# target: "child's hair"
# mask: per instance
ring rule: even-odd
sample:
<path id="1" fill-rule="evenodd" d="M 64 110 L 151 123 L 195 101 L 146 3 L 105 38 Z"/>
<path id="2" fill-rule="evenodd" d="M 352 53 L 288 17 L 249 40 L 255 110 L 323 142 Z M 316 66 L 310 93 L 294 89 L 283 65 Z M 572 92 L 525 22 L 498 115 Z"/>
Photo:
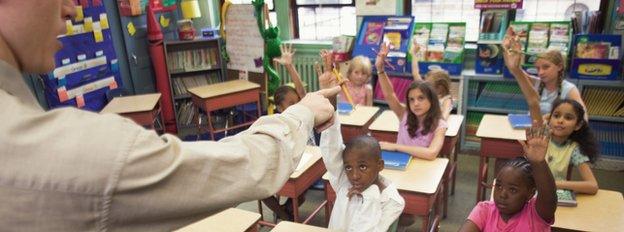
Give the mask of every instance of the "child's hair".
<path id="1" fill-rule="evenodd" d="M 438 91 L 437 94 L 440 95 L 445 96 L 450 94 L 450 83 L 451 81 L 449 75 L 445 70 L 440 69 L 438 70 L 433 70 L 429 71 L 426 75 L 426 80 L 432 84 L 436 91 Z"/>
<path id="2" fill-rule="evenodd" d="M 537 56 L 537 59 L 543 59 L 552 63 L 557 66 L 561 66 L 563 68 L 559 71 L 558 76 L 558 87 L 559 85 L 557 97 L 561 96 L 562 84 L 564 78 L 564 74 L 566 66 L 565 65 L 564 58 L 560 51 L 554 50 L 550 50 L 545 52 L 541 53 Z M 539 90 L 538 94 L 542 93 L 545 86 L 545 85 L 542 81 L 539 86 Z"/>
<path id="3" fill-rule="evenodd" d="M 406 98 L 407 118 L 408 132 L 411 137 L 417 137 L 416 132 L 418 131 L 419 123 L 418 118 L 412 113 L 410 104 L 409 103 L 409 94 L 412 90 L 419 89 L 422 93 L 427 99 L 430 103 L 430 108 L 425 117 L 423 121 L 424 128 L 423 129 L 422 134 L 427 134 L 434 130 L 438 126 L 438 122 L 441 117 L 441 110 L 438 98 L 433 88 L 429 83 L 422 81 L 413 81 L 407 91 Z"/>
<path id="4" fill-rule="evenodd" d="M 569 135 L 568 139 L 577 143 L 581 151 L 585 156 L 589 157 L 591 163 L 593 163 L 597 160 L 599 151 L 599 145 L 592 130 L 584 119 L 585 111 L 581 104 L 574 100 L 570 99 L 556 99 L 553 103 L 551 111 L 551 118 L 552 114 L 557 107 L 563 104 L 570 104 L 574 110 L 577 119 L 576 122 L 577 125 L 581 125 L 580 129 L 574 131 Z"/>
<path id="5" fill-rule="evenodd" d="M 535 182 L 532 171 L 532 167 L 530 163 L 525 157 L 521 156 L 514 158 L 506 162 L 501 169 L 502 170 L 506 167 L 510 167 L 515 169 L 519 169 L 523 175 L 523 176 L 529 185 L 530 188 L 535 187 Z"/>
<path id="6" fill-rule="evenodd" d="M 351 76 L 349 75 L 354 71 L 358 69 L 361 70 L 370 77 L 370 76 L 372 72 L 372 66 L 371 62 L 369 58 L 361 55 L 354 57 L 351 61 L 348 69 L 347 76 Z"/>
<path id="7" fill-rule="evenodd" d="M 369 151 L 365 153 L 377 159 L 381 159 L 381 150 L 379 142 L 373 137 L 366 135 L 362 135 L 354 138 L 350 140 L 345 144 L 345 148 L 343 154 L 347 154 L 353 150 L 360 150 Z"/>
<path id="8" fill-rule="evenodd" d="M 275 90 L 274 97 L 274 103 L 275 105 L 279 105 L 281 102 L 285 100 L 285 96 L 289 93 L 291 92 L 298 96 L 297 91 L 293 87 L 286 85 L 282 85 Z"/>

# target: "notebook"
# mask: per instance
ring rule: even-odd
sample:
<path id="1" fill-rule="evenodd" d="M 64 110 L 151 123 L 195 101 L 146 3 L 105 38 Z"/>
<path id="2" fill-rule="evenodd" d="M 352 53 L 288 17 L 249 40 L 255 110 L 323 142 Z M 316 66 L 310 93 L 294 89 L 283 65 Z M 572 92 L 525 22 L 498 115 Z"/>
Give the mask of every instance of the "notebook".
<path id="1" fill-rule="evenodd" d="M 555 192 L 557 193 L 558 202 L 558 206 L 565 206 L 572 207 L 576 207 L 577 205 L 576 197 L 574 192 L 569 190 L 559 189 Z"/>
<path id="2" fill-rule="evenodd" d="M 511 125 L 514 129 L 521 129 L 530 128 L 532 125 L 532 120 L 530 116 L 526 114 L 508 114 L 508 119 Z"/>
<path id="3" fill-rule="evenodd" d="M 339 102 L 337 103 L 338 113 L 341 114 L 346 115 L 350 114 L 353 110 L 353 106 L 351 104 L 344 102 Z"/>
<path id="4" fill-rule="evenodd" d="M 391 151 L 382 150 L 381 154 L 383 161 L 384 159 L 385 168 L 392 169 L 401 170 L 405 170 L 405 169 L 411 160 L 412 156 L 408 154 L 403 152 Z"/>

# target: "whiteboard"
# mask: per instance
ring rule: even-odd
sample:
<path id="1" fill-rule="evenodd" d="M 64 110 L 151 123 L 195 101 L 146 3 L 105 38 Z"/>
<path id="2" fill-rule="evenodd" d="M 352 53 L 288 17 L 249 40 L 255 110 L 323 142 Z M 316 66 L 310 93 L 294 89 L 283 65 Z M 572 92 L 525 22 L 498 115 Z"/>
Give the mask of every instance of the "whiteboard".
<path id="1" fill-rule="evenodd" d="M 263 73 L 262 60 L 264 52 L 264 42 L 260 34 L 254 13 L 254 7 L 250 4 L 233 4 L 228 7 L 226 15 L 225 29 L 226 37 L 226 50 L 230 59 L 227 65 L 228 69 L 248 71 L 249 72 Z"/>

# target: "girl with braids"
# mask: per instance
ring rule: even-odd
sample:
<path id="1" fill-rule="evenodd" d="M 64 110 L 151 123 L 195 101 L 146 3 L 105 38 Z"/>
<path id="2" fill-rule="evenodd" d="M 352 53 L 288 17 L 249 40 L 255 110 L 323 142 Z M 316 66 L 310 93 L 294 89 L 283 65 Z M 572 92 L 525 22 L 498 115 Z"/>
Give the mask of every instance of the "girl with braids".
<path id="1" fill-rule="evenodd" d="M 554 222 L 557 200 L 555 182 L 546 162 L 548 146 L 548 132 L 535 123 L 533 128 L 527 130 L 527 142 L 519 141 L 523 146 L 525 157 L 518 157 L 507 162 L 498 173 L 493 191 L 493 201 L 478 202 L 459 231 L 465 232 L 470 231 L 550 231 L 550 227 Z"/>
<path id="2" fill-rule="evenodd" d="M 538 92 L 527 85 L 520 84 L 522 92 L 527 101 L 531 118 L 542 126 L 544 119 L 550 128 L 551 137 L 547 162 L 556 180 L 557 188 L 562 189 L 567 189 L 582 193 L 591 194 L 595 194 L 598 189 L 598 185 L 589 163 L 593 163 L 597 159 L 598 153 L 598 143 L 586 119 L 587 115 L 583 104 L 576 87 L 568 91 L 568 98 L 556 99 L 553 100 L 551 109 L 545 113 L 550 113 L 548 117 L 542 117 L 544 108 L 539 104 L 537 104 Z M 507 43 L 511 48 L 505 46 L 506 51 L 504 52 L 506 61 L 515 59 L 512 57 L 520 47 L 515 38 L 510 38 Z M 578 168 L 582 181 L 569 181 L 567 178 L 567 170 L 570 164 Z M 549 61 L 544 59 L 537 59 L 542 60 L 542 64 L 548 66 Z M 561 55 L 557 52 L 549 52 L 553 57 Z M 550 69 L 546 75 L 548 80 L 550 77 Z M 566 88 L 562 87 L 561 95 L 565 92 Z M 519 83 L 523 83 L 520 78 L 516 77 Z M 508 30 L 508 34 L 513 35 L 513 31 Z"/>
<path id="3" fill-rule="evenodd" d="M 552 104 L 555 99 L 571 99 L 580 103 L 585 111 L 585 105 L 578 89 L 574 84 L 564 79 L 565 61 L 563 57 L 559 51 L 552 50 L 539 54 L 535 64 L 538 74 L 538 78 L 530 76 L 520 68 L 522 58 L 521 45 L 518 41 L 518 37 L 526 35 L 514 32 L 510 26 L 503 42 L 503 54 L 506 66 L 517 81 L 517 82 L 525 96 L 529 105 L 529 109 L 536 109 L 539 111 L 533 113 L 539 112 L 545 119 L 552 108 Z M 526 92 L 534 91 L 537 88 L 539 95 L 532 95 L 528 98 Z M 582 116 L 587 122 L 587 114 Z M 533 108 L 536 104 L 539 108 Z"/>

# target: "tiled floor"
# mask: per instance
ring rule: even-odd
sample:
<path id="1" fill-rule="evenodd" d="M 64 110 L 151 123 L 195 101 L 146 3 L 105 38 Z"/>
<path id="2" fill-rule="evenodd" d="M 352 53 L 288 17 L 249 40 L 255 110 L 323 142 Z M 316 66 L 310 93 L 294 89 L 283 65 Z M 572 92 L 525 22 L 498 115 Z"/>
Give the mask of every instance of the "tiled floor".
<path id="1" fill-rule="evenodd" d="M 475 204 L 477 175 L 479 161 L 478 156 L 468 155 L 459 155 L 459 164 L 456 182 L 455 194 L 449 197 L 448 208 L 448 216 L 440 222 L 440 231 L 457 231 L 461 226 Z M 599 170 L 593 170 L 597 178 L 601 189 L 605 189 L 624 192 L 624 172 L 619 172 Z M 306 193 L 306 202 L 300 209 L 301 214 L 306 218 L 316 206 L 324 200 L 323 190 L 318 190 L 312 189 Z M 325 220 L 324 210 L 323 209 L 309 224 L 320 226 L 324 226 Z M 237 207 L 244 209 L 257 212 L 257 203 L 254 201 L 241 204 Z M 273 217 L 271 212 L 267 207 L 263 210 L 265 220 L 272 221 Z M 420 222 L 418 222 L 410 227 L 407 231 L 419 231 L 420 227 Z M 578 178 L 578 173 L 574 173 L 573 178 Z M 269 231 L 269 228 L 262 228 L 262 231 Z"/>

